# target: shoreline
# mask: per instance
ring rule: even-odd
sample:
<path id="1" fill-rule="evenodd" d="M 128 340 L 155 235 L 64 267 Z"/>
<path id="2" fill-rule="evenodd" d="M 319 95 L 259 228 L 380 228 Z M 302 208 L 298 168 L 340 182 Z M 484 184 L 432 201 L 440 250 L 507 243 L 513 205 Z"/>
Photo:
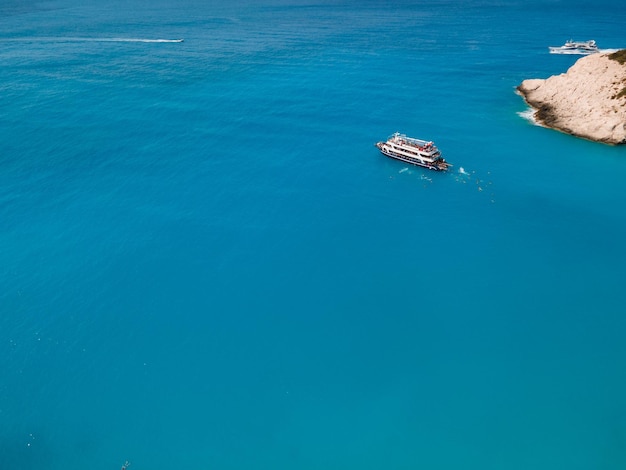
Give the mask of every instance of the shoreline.
<path id="1" fill-rule="evenodd" d="M 626 65 L 623 58 L 626 54 L 626 50 L 613 53 L 602 53 L 590 55 L 580 58 L 566 73 L 543 79 L 526 79 L 516 89 L 532 110 L 533 120 L 539 125 L 592 141 L 614 145 L 626 144 Z"/>

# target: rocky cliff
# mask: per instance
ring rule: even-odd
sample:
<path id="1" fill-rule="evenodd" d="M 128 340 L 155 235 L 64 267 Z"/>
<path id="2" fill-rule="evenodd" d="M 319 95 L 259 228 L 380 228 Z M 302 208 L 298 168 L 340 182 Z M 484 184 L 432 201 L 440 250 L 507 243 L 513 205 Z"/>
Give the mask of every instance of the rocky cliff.
<path id="1" fill-rule="evenodd" d="M 566 73 L 546 79 L 529 79 L 522 82 L 517 88 L 528 104 L 535 108 L 535 119 L 541 124 L 561 131 L 592 140 L 612 144 L 626 144 L 626 50 L 610 53 L 596 53 L 579 59 Z"/>

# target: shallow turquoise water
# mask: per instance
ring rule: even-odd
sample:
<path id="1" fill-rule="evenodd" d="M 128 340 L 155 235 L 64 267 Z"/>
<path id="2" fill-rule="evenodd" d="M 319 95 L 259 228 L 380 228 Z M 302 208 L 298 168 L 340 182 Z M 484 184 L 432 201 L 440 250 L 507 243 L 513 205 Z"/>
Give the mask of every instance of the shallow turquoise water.
<path id="1" fill-rule="evenodd" d="M 626 320 L 623 315 L 626 149 L 595 144 L 531 125 L 517 114 L 526 108 L 514 89 L 523 79 L 564 72 L 577 57 L 548 55 L 546 46 L 594 38 L 602 48 L 623 47 L 626 10 L 618 3 L 535 2 L 303 3 L 282 1 L 258 3 L 79 2 L 12 3 L 0 8 L 0 90 L 0 371 L 0 462 L 9 469 L 118 469 L 127 458 L 134 469 L 508 468 L 622 469 L 626 463 Z M 428 172 L 381 157 L 372 143 L 396 131 L 435 141 L 455 167 L 448 175 Z M 184 43 L 135 41 L 182 38 Z"/>

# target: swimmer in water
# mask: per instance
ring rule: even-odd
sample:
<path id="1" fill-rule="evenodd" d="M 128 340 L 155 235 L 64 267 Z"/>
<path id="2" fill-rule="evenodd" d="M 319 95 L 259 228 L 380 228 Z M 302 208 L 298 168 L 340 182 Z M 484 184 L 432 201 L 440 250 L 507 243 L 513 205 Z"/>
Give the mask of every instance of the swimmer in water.
<path id="1" fill-rule="evenodd" d="M 121 470 L 128 470 L 126 469 L 130 466 L 130 462 L 128 461 L 124 461 L 126 462 L 122 465 Z"/>

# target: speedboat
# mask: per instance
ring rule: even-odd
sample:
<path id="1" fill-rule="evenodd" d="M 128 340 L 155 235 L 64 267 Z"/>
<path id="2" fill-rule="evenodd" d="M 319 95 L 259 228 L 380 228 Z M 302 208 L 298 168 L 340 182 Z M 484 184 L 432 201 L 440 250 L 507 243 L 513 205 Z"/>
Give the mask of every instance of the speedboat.
<path id="1" fill-rule="evenodd" d="M 563 46 L 553 47 L 549 47 L 550 53 L 555 54 L 575 54 L 586 55 L 594 53 L 599 52 L 599 50 L 596 44 L 595 40 L 580 42 L 569 40 Z"/>

